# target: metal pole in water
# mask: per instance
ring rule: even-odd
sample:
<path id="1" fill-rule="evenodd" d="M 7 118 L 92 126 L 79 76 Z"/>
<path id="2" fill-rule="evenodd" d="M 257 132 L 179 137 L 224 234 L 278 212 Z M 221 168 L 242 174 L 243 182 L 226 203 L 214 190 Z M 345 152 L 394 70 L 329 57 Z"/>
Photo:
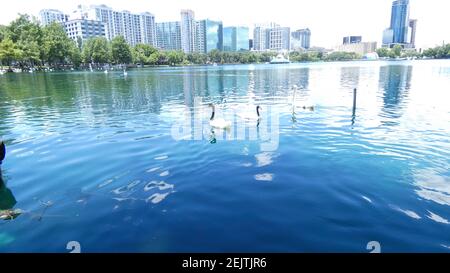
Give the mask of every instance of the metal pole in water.
<path id="1" fill-rule="evenodd" d="M 355 115 L 356 106 L 357 90 L 358 89 L 354 88 L 353 93 L 353 115 Z"/>

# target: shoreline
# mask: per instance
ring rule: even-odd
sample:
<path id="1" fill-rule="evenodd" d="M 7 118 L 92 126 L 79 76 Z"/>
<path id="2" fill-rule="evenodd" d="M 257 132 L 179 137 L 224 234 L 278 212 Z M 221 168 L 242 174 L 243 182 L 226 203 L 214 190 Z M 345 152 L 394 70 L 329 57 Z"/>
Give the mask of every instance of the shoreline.
<path id="1" fill-rule="evenodd" d="M 165 68 L 200 67 L 209 67 L 228 66 L 251 65 L 263 65 L 284 66 L 288 65 L 311 64 L 341 63 L 377 63 L 381 62 L 390 63 L 394 63 L 422 61 L 441 61 L 450 60 L 450 59 L 446 58 L 429 58 L 425 59 L 421 58 L 422 59 L 384 59 L 370 60 L 358 59 L 352 60 L 330 61 L 315 61 L 297 62 L 293 62 L 282 64 L 271 64 L 267 62 L 265 63 L 226 63 L 214 65 L 212 64 L 198 64 L 176 65 L 146 65 L 142 67 L 134 65 L 127 66 L 128 69 L 134 69 Z M 31 74 L 37 72 L 76 72 L 89 71 L 88 67 L 81 69 L 70 68 L 66 69 L 60 69 L 44 67 L 40 69 L 36 67 L 32 72 L 29 70 L 23 70 L 18 67 L 11 67 L 11 69 L 3 67 L 0 67 L 1 74 L 27 73 Z M 121 65 L 108 65 L 114 69 L 105 69 L 110 71 L 122 71 Z M 95 69 L 94 68 L 93 72 L 101 72 L 106 70 L 104 69 Z M 20 69 L 22 71 L 16 71 Z"/>

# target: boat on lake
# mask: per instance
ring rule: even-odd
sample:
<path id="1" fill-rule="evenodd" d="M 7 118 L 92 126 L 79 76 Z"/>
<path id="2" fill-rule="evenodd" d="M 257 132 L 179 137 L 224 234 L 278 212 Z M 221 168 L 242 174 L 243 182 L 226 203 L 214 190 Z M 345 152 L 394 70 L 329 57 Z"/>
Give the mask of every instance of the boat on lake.
<path id="1" fill-rule="evenodd" d="M 270 64 L 285 64 L 290 63 L 289 57 L 285 58 L 283 54 L 279 53 L 281 54 L 279 54 L 270 61 Z"/>

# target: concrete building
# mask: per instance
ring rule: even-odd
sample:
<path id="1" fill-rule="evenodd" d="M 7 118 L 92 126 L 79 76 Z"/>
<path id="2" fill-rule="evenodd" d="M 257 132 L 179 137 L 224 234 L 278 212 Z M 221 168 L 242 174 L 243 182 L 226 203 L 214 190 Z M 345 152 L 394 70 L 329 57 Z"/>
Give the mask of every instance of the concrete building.
<path id="1" fill-rule="evenodd" d="M 410 19 L 409 22 L 409 43 L 411 48 L 415 48 L 416 31 L 417 25 L 417 19 Z"/>
<path id="2" fill-rule="evenodd" d="M 54 22 L 62 23 L 63 24 L 68 21 L 69 16 L 58 10 L 52 9 L 44 9 L 39 12 L 39 16 L 41 24 L 44 26 Z"/>
<path id="3" fill-rule="evenodd" d="M 157 47 L 164 50 L 182 50 L 181 43 L 181 29 L 180 22 L 176 21 L 174 22 L 170 22 L 156 23 L 157 33 Z"/>
<path id="4" fill-rule="evenodd" d="M 362 36 L 345 36 L 347 37 L 343 37 L 343 44 L 359 43 L 362 42 Z"/>
<path id="5" fill-rule="evenodd" d="M 140 43 L 147 44 L 151 45 L 155 47 L 157 46 L 156 27 L 155 16 L 152 14 L 148 12 L 144 12 L 140 14 L 139 15 L 140 34 L 141 38 Z"/>
<path id="6" fill-rule="evenodd" d="M 377 47 L 377 43 L 375 42 L 361 42 L 357 43 L 350 43 L 339 45 L 336 49 L 336 51 L 345 52 L 351 52 L 356 53 L 362 56 L 366 55 L 367 53 L 371 53 L 375 52 Z"/>
<path id="7" fill-rule="evenodd" d="M 80 38 L 84 41 L 90 38 L 99 37 L 106 37 L 106 32 L 104 23 L 100 21 L 96 21 L 83 19 L 77 19 L 73 20 L 65 22 L 65 29 L 68 36 L 75 41 L 78 41 L 78 38 Z"/>
<path id="8" fill-rule="evenodd" d="M 309 28 L 305 28 L 307 29 L 300 29 L 292 32 L 291 35 L 291 50 L 295 50 L 308 49 L 310 48 L 310 42 L 311 32 Z"/>
<path id="9" fill-rule="evenodd" d="M 181 20 L 180 24 L 181 30 L 181 44 L 182 50 L 186 53 L 191 53 L 195 51 L 197 47 L 196 42 L 196 34 L 197 24 L 195 21 L 195 15 L 193 11 L 191 10 L 181 10 Z"/>
<path id="10" fill-rule="evenodd" d="M 255 26 L 253 33 L 253 49 L 256 51 L 264 51 L 268 49 L 268 44 L 267 29 L 265 26 L 257 25 L 259 26 Z"/>
<path id="11" fill-rule="evenodd" d="M 278 51 L 284 50 L 289 51 L 290 49 L 290 28 L 288 27 L 274 27 L 276 28 L 271 28 L 268 33 L 269 45 L 269 50 Z"/>
<path id="12" fill-rule="evenodd" d="M 273 23 L 263 25 L 259 25 L 255 26 L 253 36 L 253 45 L 255 51 L 264 51 L 268 50 L 279 51 L 283 50 L 290 51 L 290 45 L 291 35 L 289 27 L 281 27 L 280 25 Z"/>
<path id="13" fill-rule="evenodd" d="M 90 6 L 78 6 L 78 9 L 72 13 L 79 19 L 82 19 L 100 21 L 104 23 L 107 40 L 111 40 L 118 36 L 123 36 L 128 43 L 133 46 L 140 43 L 148 44 L 157 47 L 156 34 L 156 27 L 155 18 L 153 14 L 146 12 L 135 14 L 128 11 L 116 11 L 105 5 L 92 5 Z"/>

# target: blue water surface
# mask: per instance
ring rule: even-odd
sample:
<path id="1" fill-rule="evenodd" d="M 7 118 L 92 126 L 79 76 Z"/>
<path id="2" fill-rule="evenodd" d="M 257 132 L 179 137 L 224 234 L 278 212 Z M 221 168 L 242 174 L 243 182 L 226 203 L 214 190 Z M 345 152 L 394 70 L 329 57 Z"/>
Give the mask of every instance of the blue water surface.
<path id="1" fill-rule="evenodd" d="M 79 241 L 83 252 L 367 252 L 367 242 L 379 241 L 382 252 L 450 252 L 450 246 L 450 61 L 427 61 L 355 62 L 276 65 L 238 65 L 135 69 L 124 76 L 121 71 L 93 72 L 17 73 L 0 75 L 0 135 L 7 143 L 7 156 L 1 167 L 0 210 L 20 209 L 24 212 L 13 220 L 0 220 L 0 252 L 68 252 L 65 245 L 70 241 Z M 225 118 L 233 124 L 231 130 L 212 129 L 209 124 L 211 110 L 208 103 L 215 103 L 215 118 Z M 255 114 L 256 105 L 262 106 L 260 123 L 239 118 L 242 113 Z M 357 88 L 357 106 L 353 112 L 353 88 Z"/>

